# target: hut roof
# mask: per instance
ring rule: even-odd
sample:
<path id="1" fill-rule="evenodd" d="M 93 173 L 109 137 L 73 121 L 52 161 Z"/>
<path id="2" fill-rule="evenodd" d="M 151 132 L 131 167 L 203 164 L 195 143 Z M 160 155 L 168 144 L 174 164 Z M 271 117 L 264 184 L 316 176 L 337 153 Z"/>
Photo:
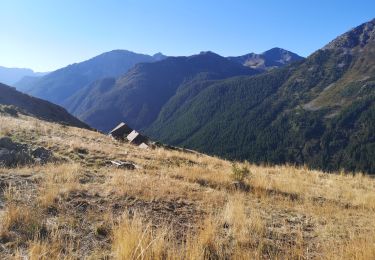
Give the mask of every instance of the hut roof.
<path id="1" fill-rule="evenodd" d="M 116 138 L 125 138 L 125 136 L 130 135 L 128 134 L 132 132 L 132 130 L 129 126 L 122 122 L 112 130 L 108 133 L 111 135 Z"/>
<path id="2" fill-rule="evenodd" d="M 139 144 L 143 143 L 141 142 L 145 142 L 147 141 L 147 137 L 144 136 L 137 132 L 138 131 L 133 130 L 127 137 L 127 139 L 128 139 L 130 143 Z"/>

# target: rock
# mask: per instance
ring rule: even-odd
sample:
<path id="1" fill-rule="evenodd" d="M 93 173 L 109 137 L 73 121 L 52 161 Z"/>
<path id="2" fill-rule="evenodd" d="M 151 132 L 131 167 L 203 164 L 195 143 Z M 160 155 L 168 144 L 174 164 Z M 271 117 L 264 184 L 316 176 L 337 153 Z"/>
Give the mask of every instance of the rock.
<path id="1" fill-rule="evenodd" d="M 118 168 L 122 169 L 135 170 L 137 167 L 138 166 L 130 162 L 115 161 L 111 161 L 112 165 L 116 166 Z"/>
<path id="2" fill-rule="evenodd" d="M 38 161 L 42 164 L 44 164 L 52 160 L 53 155 L 51 151 L 46 149 L 42 147 L 39 147 L 32 151 L 31 155 Z"/>
<path id="3" fill-rule="evenodd" d="M 21 151 L 14 150 L 10 150 L 6 148 L 1 148 L 0 146 L 0 166 L 7 167 L 11 167 L 23 165 L 34 162 L 33 158 L 26 151 L 20 150 Z"/>
<path id="4" fill-rule="evenodd" d="M 14 142 L 8 137 L 2 137 L 4 138 L 0 138 L 0 164 L 1 166 L 10 167 L 21 165 L 22 165 L 33 162 L 33 159 L 29 153 L 27 146 L 25 145 Z"/>
<path id="5" fill-rule="evenodd" d="M 46 149 L 41 147 L 37 148 L 31 152 L 27 145 L 14 142 L 8 137 L 0 138 L 0 166 L 7 167 L 11 167 L 20 166 L 37 162 L 44 163 L 48 162 L 53 157 L 52 152 Z"/>
<path id="6" fill-rule="evenodd" d="M 7 137 L 2 137 L 4 138 L 0 138 L 0 148 L 5 148 L 9 150 L 20 150 L 20 145 L 12 141 L 11 138 Z"/>
<path id="7" fill-rule="evenodd" d="M 42 164 L 49 162 L 53 156 L 52 152 L 42 147 L 39 147 L 31 151 L 27 145 L 14 142 L 8 137 L 0 138 L 0 166 L 7 167 L 11 167 L 20 166 L 37 162 L 39 162 Z"/>
<path id="8" fill-rule="evenodd" d="M 5 148 L 0 148 L 0 166 L 9 166 L 13 163 L 14 159 L 9 150 Z"/>

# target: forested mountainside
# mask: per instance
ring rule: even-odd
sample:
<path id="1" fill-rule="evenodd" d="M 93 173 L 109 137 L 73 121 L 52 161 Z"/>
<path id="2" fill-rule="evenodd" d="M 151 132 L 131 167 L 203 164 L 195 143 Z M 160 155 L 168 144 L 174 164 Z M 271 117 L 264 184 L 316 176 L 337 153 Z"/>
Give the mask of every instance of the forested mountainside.
<path id="1" fill-rule="evenodd" d="M 165 142 L 231 158 L 244 159 L 256 162 L 306 164 L 312 167 L 327 170 L 335 170 L 342 169 L 375 173 L 375 54 L 374 19 L 342 35 L 322 49 L 315 52 L 304 61 L 254 77 L 240 77 L 216 81 L 205 81 L 178 92 L 163 108 L 157 119 L 146 131 L 151 136 Z"/>
<path id="2" fill-rule="evenodd" d="M 257 71 L 227 59 L 211 52 L 203 52 L 200 54 L 187 57 L 171 57 L 155 63 L 143 63 L 136 66 L 123 76 L 117 79 L 108 78 L 97 81 L 83 89 L 78 93 L 69 99 L 64 105 L 69 111 L 87 123 L 96 128 L 106 131 L 110 129 L 120 121 L 125 121 L 132 127 L 136 129 L 143 129 L 148 127 L 157 117 L 162 108 L 176 93 L 180 89 L 189 88 L 189 86 L 201 81 L 211 79 L 222 79 L 238 75 L 255 75 Z"/>

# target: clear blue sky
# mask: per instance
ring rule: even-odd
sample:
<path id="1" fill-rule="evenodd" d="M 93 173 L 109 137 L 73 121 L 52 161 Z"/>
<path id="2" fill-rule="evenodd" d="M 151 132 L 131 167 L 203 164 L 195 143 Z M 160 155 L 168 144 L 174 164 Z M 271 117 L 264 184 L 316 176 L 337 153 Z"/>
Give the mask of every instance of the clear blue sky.
<path id="1" fill-rule="evenodd" d="M 338 35 L 354 27 L 375 17 L 375 0 L 225 0 L 0 0 L 0 65 L 11 67 L 28 67 L 38 71 L 48 71 L 90 58 L 103 52 L 115 49 L 126 49 L 141 53 L 152 54 L 160 51 L 167 55 L 189 55 L 205 50 L 211 50 L 222 55 L 239 55 L 251 52 L 261 52 L 273 47 L 281 47 L 306 56 L 324 45 Z"/>

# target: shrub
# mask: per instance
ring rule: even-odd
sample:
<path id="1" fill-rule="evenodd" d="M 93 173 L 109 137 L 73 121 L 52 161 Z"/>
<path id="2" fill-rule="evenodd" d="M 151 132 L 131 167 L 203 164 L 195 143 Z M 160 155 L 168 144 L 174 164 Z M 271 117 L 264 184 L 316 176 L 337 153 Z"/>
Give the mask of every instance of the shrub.
<path id="1" fill-rule="evenodd" d="M 240 167 L 235 164 L 233 164 L 232 167 L 232 176 L 233 180 L 239 182 L 243 182 L 245 179 L 249 177 L 251 173 L 249 169 L 245 166 Z"/>
<path id="2" fill-rule="evenodd" d="M 0 105 L 0 114 L 2 114 L 14 117 L 18 117 L 18 112 L 16 107 L 12 105 L 8 106 L 9 105 Z"/>

